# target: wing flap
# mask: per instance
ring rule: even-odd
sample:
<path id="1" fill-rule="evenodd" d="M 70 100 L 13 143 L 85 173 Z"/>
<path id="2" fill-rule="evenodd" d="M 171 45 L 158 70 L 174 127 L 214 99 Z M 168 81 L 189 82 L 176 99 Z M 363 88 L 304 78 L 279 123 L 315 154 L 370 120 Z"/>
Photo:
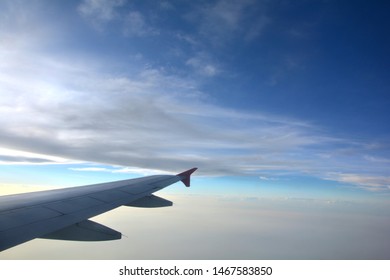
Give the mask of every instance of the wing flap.
<path id="1" fill-rule="evenodd" d="M 149 195 L 151 196 L 146 196 L 136 200 L 130 203 L 126 204 L 126 206 L 136 207 L 145 208 L 151 208 L 164 207 L 168 207 L 173 205 L 174 204 L 170 201 L 154 195 Z"/>
<path id="2" fill-rule="evenodd" d="M 54 232 L 48 234 L 39 238 L 48 239 L 64 240 L 81 241 L 104 241 L 121 239 L 122 234 L 121 233 L 101 224 L 88 220 L 82 221 Z"/>

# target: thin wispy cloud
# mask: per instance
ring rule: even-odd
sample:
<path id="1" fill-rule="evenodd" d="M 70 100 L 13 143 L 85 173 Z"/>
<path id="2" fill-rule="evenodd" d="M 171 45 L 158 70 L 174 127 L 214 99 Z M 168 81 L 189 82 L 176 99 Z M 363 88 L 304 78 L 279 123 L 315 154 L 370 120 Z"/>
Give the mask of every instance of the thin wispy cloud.
<path id="1" fill-rule="evenodd" d="M 88 172 L 105 172 L 114 174 L 118 173 L 125 174 L 133 174 L 146 176 L 160 174 L 170 174 L 172 173 L 163 170 L 143 169 L 144 168 L 130 167 L 118 167 L 114 168 L 98 167 L 78 167 L 76 168 L 70 168 L 68 169 L 73 171 Z"/>
<path id="2" fill-rule="evenodd" d="M 220 70 L 216 63 L 212 61 L 212 59 L 206 54 L 202 53 L 198 53 L 193 57 L 189 58 L 186 62 L 186 66 L 187 65 L 193 68 L 199 74 L 203 76 L 209 77 L 213 77 L 219 74 Z"/>
<path id="3" fill-rule="evenodd" d="M 72 164 L 79 163 L 76 161 L 72 161 L 68 159 L 63 158 L 45 154 L 40 154 L 36 153 L 17 150 L 10 149 L 0 148 L 0 165 L 37 165 L 60 164 Z"/>
<path id="4" fill-rule="evenodd" d="M 254 16 L 252 12 L 257 9 L 256 4 L 259 4 L 258 1 L 247 0 L 241 1 L 219 0 L 201 5 L 186 15 L 186 18 L 197 25 L 199 34 L 200 35 L 208 38 L 214 46 L 220 46 L 229 41 L 238 37 L 242 40 L 251 40 L 261 35 L 261 33 L 266 25 L 268 24 L 269 20 L 265 15 L 260 16 L 258 15 Z"/>
<path id="5" fill-rule="evenodd" d="M 376 191 L 390 191 L 390 178 L 386 176 L 378 176 L 361 174 L 341 173 L 329 173 L 329 179 L 332 180 L 351 184 L 356 185 L 366 190 L 375 192 Z"/>
<path id="6" fill-rule="evenodd" d="M 1 0 L 0 5 L 0 187 L 2 194 L 85 185 L 158 174 L 176 174 L 192 167 L 199 167 L 192 180 L 193 189 L 185 189 L 180 183 L 157 194 L 174 202 L 175 207 L 147 211 L 125 206 L 93 219 L 129 236 L 130 243 L 76 243 L 36 240 L 4 252 L 3 258 L 41 258 L 214 259 L 298 259 L 360 259 L 386 259 L 389 255 L 389 243 L 390 154 L 388 54 L 389 42 L 383 39 L 389 20 L 385 4 L 359 1 L 351 5 L 342 1 L 285 1 L 251 0 L 172 1 L 94 0 L 58 1 Z M 158 240 L 151 238 L 157 225 L 161 230 Z M 194 240 L 202 240 L 202 246 L 188 246 Z M 101 254 L 88 254 L 100 246 Z M 135 250 L 128 250 L 135 240 L 138 246 Z M 133 224 L 143 223 L 135 232 Z"/>
<path id="7" fill-rule="evenodd" d="M 193 51 L 184 61 L 188 72 L 184 74 L 156 64 L 145 65 L 144 55 L 137 53 L 140 58 L 128 66 L 128 61 L 104 61 L 92 54 L 83 58 L 71 52 L 61 53 L 62 48 L 53 41 L 50 46 L 51 33 L 59 36 L 60 32 L 49 28 L 43 33 L 36 30 L 22 40 L 18 40 L 19 34 L 23 33 L 31 18 L 15 29 L 8 18 L 1 20 L 5 27 L 0 30 L 0 37 L 6 34 L 8 43 L 0 46 L 1 65 L 0 84 L 2 91 L 0 99 L 0 147 L 76 161 L 98 163 L 131 168 L 129 172 L 152 170 L 176 172 L 186 167 L 199 166 L 199 174 L 210 175 L 254 175 L 261 178 L 274 178 L 283 173 L 308 175 L 340 182 L 369 187 L 373 190 L 388 190 L 387 161 L 374 161 L 366 143 L 332 135 L 316 124 L 290 116 L 256 110 L 235 109 L 217 102 L 204 87 L 203 75 L 210 79 L 222 73 L 221 66 L 209 52 L 203 52 L 192 43 Z M 82 1 L 77 11 L 84 18 L 98 19 L 99 24 L 115 20 L 127 20 L 128 36 L 144 36 L 158 31 L 149 25 L 147 17 L 139 11 L 135 10 L 118 13 L 118 9 L 124 6 L 124 1 L 91 1 Z M 225 34 L 241 28 L 245 11 L 251 8 L 254 2 L 216 1 L 208 12 L 202 5 L 195 12 L 209 18 L 198 27 L 200 31 L 214 23 L 216 29 L 211 28 L 210 32 Z M 10 156 L 0 153 L 2 162 L 16 163 L 21 161 L 33 163 L 51 162 L 51 158 L 39 157 Z M 46 21 L 35 16 L 33 24 L 47 26 Z M 201 35 L 181 36 L 181 41 L 195 38 L 200 41 Z M 344 153 L 346 146 L 356 153 Z"/>
<path id="8" fill-rule="evenodd" d="M 78 7 L 78 12 L 95 27 L 98 29 L 102 29 L 103 25 L 115 19 L 118 19 L 120 15 L 117 10 L 125 4 L 126 0 L 109 0 L 111 1 L 103 0 L 83 0 Z"/>
<path id="9" fill-rule="evenodd" d="M 158 30 L 147 23 L 145 18 L 143 14 L 142 14 L 138 11 L 131 11 L 125 16 L 124 21 L 123 34 L 130 37 L 133 36 L 154 36 L 159 34 Z"/>
<path id="10" fill-rule="evenodd" d="M 106 0 L 83 0 L 78 7 L 78 11 L 83 18 L 92 24 L 97 30 L 102 31 L 105 29 L 107 24 L 114 22 L 117 24 L 117 28 L 121 29 L 123 36 L 128 37 L 137 36 L 141 37 L 148 36 L 154 36 L 159 34 L 158 28 L 151 25 L 141 11 L 131 9 L 127 4 L 130 2 L 123 0 L 108 1 Z"/>
<path id="11" fill-rule="evenodd" d="M 29 149 L 31 145 L 41 153 L 54 153 L 59 156 L 90 161 L 101 161 L 113 164 L 131 165 L 154 168 L 147 163 L 151 157 L 161 159 L 155 162 L 156 167 L 172 166 L 176 169 L 185 162 L 190 165 L 194 160 L 201 165 L 217 161 L 205 155 L 210 154 L 214 157 L 229 158 L 229 150 L 250 153 L 253 149 L 276 151 L 304 143 L 309 143 L 313 141 L 291 126 L 289 135 L 279 135 L 278 129 L 287 131 L 286 123 L 279 124 L 280 128 L 276 128 L 277 120 L 272 121 L 274 127 L 257 126 L 255 130 L 251 127 L 240 127 L 240 118 L 245 117 L 254 124 L 258 116 L 238 113 L 227 119 L 230 110 L 205 103 L 196 97 L 192 83 L 165 75 L 156 70 L 142 71 L 135 79 L 110 77 L 105 79 L 101 73 L 95 73 L 95 77 L 90 76 L 94 70 L 86 68 L 84 77 L 90 75 L 88 79 L 73 77 L 72 82 L 63 81 L 73 87 L 72 91 L 44 80 L 37 85 L 29 85 L 30 90 L 27 94 L 25 86 L 20 87 L 17 83 L 10 85 L 18 94 L 20 102 L 13 100 L 13 95 L 4 95 L 2 104 L 12 113 L 18 114 L 13 121 L 3 119 L 3 144 L 14 145 L 21 149 Z M 52 68 L 50 72 L 59 77 L 72 77 L 72 72 L 79 74 L 79 70 L 70 72 Z M 11 102 L 18 111 L 4 105 Z M 24 80 L 33 80 L 31 76 Z M 40 91 L 43 87 L 49 91 Z M 34 92 L 33 99 L 30 92 Z"/>
<path id="12" fill-rule="evenodd" d="M 5 147 L 55 156 L 74 160 L 137 167 L 128 172 L 132 173 L 155 169 L 159 170 L 176 171 L 186 166 L 199 166 L 201 174 L 218 175 L 248 175 L 268 171 L 287 171 L 299 173 L 303 171 L 323 177 L 331 168 L 323 159 L 319 160 L 315 153 L 327 151 L 326 145 L 335 140 L 317 132 L 314 126 L 281 116 L 273 116 L 251 112 L 242 112 L 206 103 L 205 94 L 200 98 L 195 81 L 181 79 L 168 75 L 156 69 L 151 69 L 139 72 L 135 78 L 108 76 L 99 69 L 74 67 L 56 59 L 57 64 L 48 63 L 43 66 L 51 76 L 38 78 L 35 72 L 25 73 L 21 78 L 29 83 L 21 84 L 5 75 L 1 75 L 0 80 L 7 81 L 8 93 L 2 94 L 1 105 L 2 111 L 15 116 L 13 119 L 2 118 L 1 144 Z M 350 177 L 332 177 L 340 182 L 361 183 Z M 38 62 L 30 61 L 29 68 L 41 67 L 44 62 L 36 55 Z M 372 185 L 373 177 L 368 185 Z M 93 171 L 108 171 L 99 169 Z"/>

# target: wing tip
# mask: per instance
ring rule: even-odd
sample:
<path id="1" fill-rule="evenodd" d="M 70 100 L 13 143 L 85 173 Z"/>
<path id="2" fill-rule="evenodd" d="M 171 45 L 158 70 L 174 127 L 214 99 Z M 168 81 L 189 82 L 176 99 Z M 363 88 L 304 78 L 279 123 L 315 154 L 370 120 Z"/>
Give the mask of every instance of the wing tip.
<path id="1" fill-rule="evenodd" d="M 177 176 L 179 176 L 186 187 L 190 187 L 190 180 L 191 174 L 197 170 L 198 168 L 195 167 L 195 168 L 190 169 L 181 173 L 177 174 Z"/>

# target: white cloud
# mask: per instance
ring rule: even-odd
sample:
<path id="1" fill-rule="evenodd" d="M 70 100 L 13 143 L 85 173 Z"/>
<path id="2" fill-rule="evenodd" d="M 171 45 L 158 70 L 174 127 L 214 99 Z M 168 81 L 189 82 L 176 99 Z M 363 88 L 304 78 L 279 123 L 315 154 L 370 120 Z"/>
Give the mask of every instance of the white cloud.
<path id="1" fill-rule="evenodd" d="M 112 170 L 107 168 L 99 167 L 81 167 L 79 168 L 70 168 L 68 169 L 74 171 L 91 172 L 111 172 Z"/>
<path id="2" fill-rule="evenodd" d="M 188 65 L 192 67 L 198 74 L 209 77 L 212 77 L 216 75 L 220 72 L 218 68 L 214 62 L 212 62 L 211 58 L 207 55 L 203 54 L 199 54 L 191 58 L 186 61 L 186 65 Z"/>
<path id="3" fill-rule="evenodd" d="M 280 119 L 254 114 L 239 112 L 208 104 L 198 97 L 199 93 L 195 82 L 168 75 L 156 69 L 145 70 L 132 77 L 117 77 L 108 75 L 88 66 L 71 66 L 59 59 L 45 59 L 37 53 L 27 59 L 22 53 L 15 53 L 18 59 L 10 59 L 8 63 L 15 73 L 20 73 L 16 78 L 7 71 L 0 75 L 4 92 L 0 101 L 0 109 L 14 118 L 0 118 L 1 130 L 1 144 L 5 147 L 83 161 L 97 162 L 149 169 L 173 171 L 198 165 L 207 174 L 243 174 L 247 169 L 285 167 L 295 160 L 284 157 L 282 152 L 295 149 L 303 145 L 312 144 L 315 140 L 306 134 L 300 125 Z M 34 71 L 23 71 L 26 67 L 30 69 L 44 68 L 48 75 L 40 76 Z M 245 118 L 245 125 L 241 122 Z"/>
<path id="4" fill-rule="evenodd" d="M 275 178 L 274 178 L 266 176 L 259 176 L 260 181 L 261 180 L 268 181 L 275 181 L 279 179 Z"/>
<path id="5" fill-rule="evenodd" d="M 112 171 L 112 173 L 116 173 L 135 174 L 141 174 L 144 176 L 154 175 L 159 174 L 173 174 L 164 170 L 152 169 L 141 168 L 133 167 L 126 167 L 124 168 L 117 169 Z"/>
<path id="6" fill-rule="evenodd" d="M 161 9 L 166 10 L 174 10 L 175 8 L 175 6 L 170 2 L 166 1 L 162 1 L 161 3 L 160 1 L 160 5 Z"/>
<path id="7" fill-rule="evenodd" d="M 125 0 L 85 0 L 79 5 L 78 10 L 81 16 L 91 23 L 97 30 L 102 31 L 107 23 L 115 21 L 119 24 L 117 28 L 121 28 L 124 36 L 145 36 L 158 35 L 159 33 L 158 29 L 150 26 L 147 19 L 140 11 L 130 10 L 125 6 L 126 2 Z"/>
<path id="8" fill-rule="evenodd" d="M 124 0 L 85 0 L 78 6 L 78 10 L 81 15 L 92 23 L 96 28 L 101 28 L 101 24 L 111 21 L 117 18 L 118 14 L 116 10 L 119 7 L 123 6 L 125 2 Z"/>
<path id="9" fill-rule="evenodd" d="M 26 165 L 24 164 L 32 165 L 36 165 L 45 164 L 43 165 L 52 164 L 65 164 L 78 163 L 75 161 L 71 161 L 67 159 L 60 157 L 53 156 L 45 154 L 40 154 L 36 153 L 10 149 L 0 148 L 0 165 Z"/>
<path id="10" fill-rule="evenodd" d="M 134 167 L 117 167 L 113 168 L 99 167 L 80 167 L 76 168 L 70 168 L 68 169 L 73 171 L 88 172 L 104 172 L 116 174 L 115 173 L 133 174 L 146 176 L 159 174 L 172 174 L 172 173 L 162 170 L 158 170 L 142 168 Z"/>
<path id="11" fill-rule="evenodd" d="M 251 40 L 259 36 L 270 21 L 266 15 L 257 9 L 262 6 L 259 1 L 247 0 L 240 1 L 222 0 L 199 6 L 186 16 L 187 19 L 198 25 L 200 35 L 205 37 L 214 45 L 220 46 L 230 39 L 233 38 L 239 37 L 246 40 Z"/>
<path id="12" fill-rule="evenodd" d="M 145 18 L 143 14 L 142 14 L 138 11 L 130 11 L 127 15 L 124 20 L 124 35 L 127 36 L 145 36 L 158 35 L 159 33 L 157 29 L 153 28 L 148 24 L 147 23 Z"/>
<path id="13" fill-rule="evenodd" d="M 38 163 L 37 159 L 59 162 L 58 158 L 84 162 L 91 162 L 130 167 L 110 170 L 93 170 L 97 171 L 154 174 L 151 170 L 175 172 L 195 166 L 200 168 L 199 174 L 209 175 L 248 174 L 254 175 L 260 172 L 263 178 L 275 178 L 279 172 L 304 173 L 326 178 L 331 171 L 337 168 L 345 173 L 356 173 L 364 167 L 365 159 L 353 157 L 354 162 L 360 162 L 360 166 L 353 164 L 341 153 L 348 140 L 330 138 L 317 132 L 315 128 L 306 122 L 259 112 L 243 112 L 210 104 L 206 95 L 200 92 L 195 81 L 169 75 L 158 69 L 141 70 L 130 77 L 112 75 L 86 62 L 71 64 L 59 57 L 47 57 L 38 52 L 30 53 L 14 48 L 12 56 L 4 57 L 4 68 L 0 75 L 0 83 L 3 90 L 0 101 L 1 146 L 9 149 L 27 151 L 40 156 L 31 156 L 30 162 Z M 372 175 L 372 178 L 344 176 L 332 177 L 337 181 L 368 186 L 373 190 L 385 189 L 389 185 L 385 176 Z M 27 162 L 25 154 L 12 159 L 3 156 L 3 162 Z M 33 69 L 45 69 L 44 75 Z M 323 154 L 329 154 L 328 158 L 324 158 Z M 362 148 L 358 144 L 355 149 Z"/>
<path id="14" fill-rule="evenodd" d="M 12 21 L 1 19 L 0 39 L 5 33 L 10 44 L 0 44 L 0 128 L 0 147 L 34 154 L 2 154 L 2 163 L 39 163 L 58 162 L 62 159 L 85 162 L 91 162 L 130 167 L 121 172 L 148 172 L 152 170 L 176 172 L 186 168 L 199 167 L 199 174 L 212 175 L 243 175 L 247 174 L 275 178 L 278 172 L 303 173 L 325 178 L 336 169 L 342 174 L 365 174 L 369 177 L 333 176 L 338 181 L 386 189 L 389 185 L 386 173 L 387 161 L 372 161 L 368 151 L 364 150 L 364 157 L 342 152 L 344 148 L 353 146 L 356 154 L 361 155 L 364 144 L 351 144 L 350 139 L 334 139 L 322 133 L 307 122 L 286 117 L 259 112 L 245 112 L 227 108 L 212 103 L 205 93 L 201 91 L 198 80 L 169 74 L 160 68 L 150 67 L 146 69 L 135 60 L 133 66 L 126 65 L 127 72 L 110 72 L 116 67 L 108 63 L 99 66 L 99 57 L 85 58 L 53 54 L 36 42 L 49 42 L 51 37 L 47 33 L 33 32 L 19 41 L 20 34 L 28 34 L 21 26 L 13 30 Z M 187 61 L 188 65 L 209 76 L 217 75 L 220 69 L 205 53 L 198 53 Z M 228 20 L 234 25 L 234 17 Z M 109 12 L 104 18 L 111 18 Z M 229 12 L 224 17 L 229 18 Z"/>
<path id="15" fill-rule="evenodd" d="M 346 183 L 359 186 L 364 189 L 370 191 L 386 191 L 390 190 L 390 177 L 387 176 L 377 175 L 353 174 L 351 173 L 328 173 L 328 179 Z"/>

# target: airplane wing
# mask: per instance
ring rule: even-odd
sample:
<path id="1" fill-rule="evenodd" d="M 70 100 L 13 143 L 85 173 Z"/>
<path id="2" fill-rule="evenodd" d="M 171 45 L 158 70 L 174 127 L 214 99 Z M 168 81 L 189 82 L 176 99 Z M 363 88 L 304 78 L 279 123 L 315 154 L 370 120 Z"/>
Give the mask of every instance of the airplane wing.
<path id="1" fill-rule="evenodd" d="M 0 251 L 2 251 L 35 238 L 41 238 L 84 241 L 99 241 L 121 239 L 121 233 L 87 219 L 121 206 L 148 207 L 160 207 L 171 206 L 172 202 L 151 194 L 181 180 L 188 188 L 190 184 L 190 176 L 198 168 L 194 168 L 176 175 L 156 175 L 139 178 L 85 186 L 4 196 L 0 196 Z"/>

